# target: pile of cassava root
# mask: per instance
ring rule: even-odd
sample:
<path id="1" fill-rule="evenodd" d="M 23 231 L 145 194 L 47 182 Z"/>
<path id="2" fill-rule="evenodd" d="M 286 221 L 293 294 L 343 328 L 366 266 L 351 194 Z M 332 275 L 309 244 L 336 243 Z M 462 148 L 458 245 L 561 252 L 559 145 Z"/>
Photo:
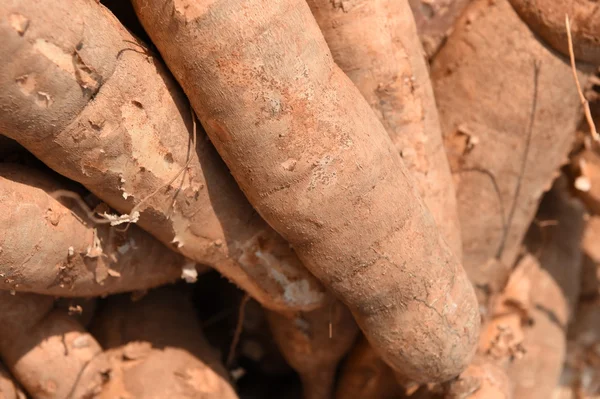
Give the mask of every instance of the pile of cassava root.
<path id="1" fill-rule="evenodd" d="M 222 399 L 430 399 L 600 399 L 600 138 L 595 126 L 600 126 L 600 1 L 589 0 L 0 0 L 0 399 L 68 399 L 207 398 Z"/>

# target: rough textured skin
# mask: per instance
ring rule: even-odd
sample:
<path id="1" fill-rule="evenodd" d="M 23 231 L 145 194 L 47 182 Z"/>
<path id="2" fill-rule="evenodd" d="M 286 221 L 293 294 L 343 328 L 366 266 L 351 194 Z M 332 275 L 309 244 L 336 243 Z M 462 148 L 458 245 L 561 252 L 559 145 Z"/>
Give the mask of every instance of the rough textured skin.
<path id="1" fill-rule="evenodd" d="M 118 296 L 109 298 L 95 320 L 91 329 L 107 350 L 88 365 L 82 376 L 74 397 L 97 398 L 137 398 L 160 399 L 165 398 L 234 399 L 238 397 L 226 378 L 226 371 L 220 363 L 218 354 L 206 342 L 198 325 L 196 315 L 184 290 L 165 288 L 151 292 L 140 301 L 132 302 L 127 296 Z"/>
<path id="2" fill-rule="evenodd" d="M 353 348 L 345 361 L 339 377 L 335 394 L 336 399 L 358 398 L 371 399 L 393 399 L 398 398 L 401 390 L 392 370 L 374 351 L 366 339 L 360 338 Z"/>
<path id="3" fill-rule="evenodd" d="M 26 397 L 12 377 L 4 367 L 1 363 L 0 366 L 0 399 L 25 399 Z"/>
<path id="4" fill-rule="evenodd" d="M 358 328 L 349 310 L 341 302 L 337 302 L 315 311 L 296 314 L 284 314 L 272 312 L 266 313 L 273 336 L 286 360 L 300 375 L 303 388 L 303 398 L 308 399 L 328 399 L 332 398 L 337 367 L 341 359 L 349 351 L 357 336 Z"/>
<path id="5" fill-rule="evenodd" d="M 462 250 L 454 187 L 442 141 L 440 126 L 426 63 L 409 6 L 406 0 L 393 0 L 357 1 L 347 8 L 329 0 L 309 0 L 308 3 L 322 31 L 336 63 L 351 79 L 381 121 L 408 169 L 416 181 L 420 194 L 435 220 L 441 233 L 457 257 L 461 258 Z"/>
<path id="6" fill-rule="evenodd" d="M 32 294 L 17 293 L 15 296 L 5 291 L 0 291 L 0 324 L 2 328 L 0 334 L 0 355 L 4 363 L 14 376 L 34 399 L 66 399 L 72 391 L 83 369 L 101 350 L 95 339 L 74 319 L 61 310 L 53 310 L 53 298 Z"/>
<path id="7" fill-rule="evenodd" d="M 518 253 L 519 245 L 534 215 L 539 199 L 548 188 L 559 166 L 565 161 L 581 115 L 581 109 L 571 70 L 567 61 L 544 46 L 520 19 L 507 0 L 477 0 L 470 4 L 445 44 L 432 63 L 432 79 L 446 148 L 457 186 L 458 210 L 462 231 L 464 267 L 478 290 L 479 301 L 486 302 L 489 294 L 500 290 Z M 531 135 L 529 129 L 534 99 L 538 98 Z M 535 62 L 539 63 L 538 85 L 535 89 Z M 530 143 L 524 167 L 523 162 L 528 139 Z"/>
<path id="8" fill-rule="evenodd" d="M 600 65 L 600 2 L 593 0 L 510 0 L 512 5 L 521 17 L 529 26 L 533 30 L 555 49 L 567 56 L 569 55 L 567 34 L 565 24 L 565 15 L 568 14 L 570 19 L 574 53 L 578 60 Z"/>
<path id="9" fill-rule="evenodd" d="M 190 149 L 192 126 L 189 106 L 184 96 L 164 67 L 105 9 L 94 0 L 42 1 L 4 1 L 0 6 L 0 52 L 11 61 L 0 64 L 0 132 L 15 139 L 56 171 L 82 184 L 118 211 L 128 213 L 144 198 L 156 193 L 141 205 L 139 225 L 163 242 L 193 260 L 216 268 L 268 308 L 311 310 L 323 304 L 326 297 L 316 279 L 305 270 L 287 243 L 264 222 L 248 203 L 203 132 L 199 129 L 196 152 Z M 167 187 L 162 189 L 184 166 L 189 157 L 189 164 L 184 174 Z"/>
<path id="10" fill-rule="evenodd" d="M 0 163 L 0 289 L 51 295 L 86 297 L 104 295 L 112 293 L 147 289 L 178 280 L 181 275 L 183 266 L 187 264 L 194 268 L 194 263 L 167 248 L 151 236 L 134 225 L 125 232 L 120 232 L 106 224 L 95 226 L 76 205 L 71 209 L 54 199 L 50 193 L 62 187 L 53 181 L 53 176 L 29 169 L 20 165 Z"/>
<path id="11" fill-rule="evenodd" d="M 471 0 L 408 0 L 412 10 L 423 48 L 428 58 L 434 57 L 437 52 L 451 33 L 457 20 L 468 5 Z"/>
<path id="12" fill-rule="evenodd" d="M 135 0 L 133 4 L 140 20 L 189 98 L 212 141 L 251 203 L 264 218 L 291 243 L 303 263 L 346 304 L 376 351 L 392 366 L 408 377 L 420 380 L 445 380 L 459 373 L 470 360 L 478 333 L 479 319 L 473 290 L 463 270 L 438 232 L 434 220 L 419 197 L 410 175 L 380 122 L 348 78 L 335 64 L 308 6 L 301 0 L 203 1 Z"/>

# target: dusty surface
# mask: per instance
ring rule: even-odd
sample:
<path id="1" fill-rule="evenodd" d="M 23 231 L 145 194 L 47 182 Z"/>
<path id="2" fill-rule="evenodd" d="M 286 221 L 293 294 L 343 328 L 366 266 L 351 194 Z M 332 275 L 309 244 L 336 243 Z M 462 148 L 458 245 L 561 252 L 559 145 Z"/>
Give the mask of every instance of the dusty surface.
<path id="1" fill-rule="evenodd" d="M 367 101 L 384 126 L 407 168 L 417 183 L 420 195 L 431 212 L 442 234 L 458 258 L 462 256 L 460 229 L 456 208 L 456 197 L 446 154 L 443 146 L 439 121 L 428 72 L 428 67 L 422 55 L 422 48 L 419 42 L 414 21 L 408 3 L 404 0 L 353 1 L 352 6 L 340 7 L 328 0 L 312 0 L 308 3 L 322 31 L 336 63 L 349 77 Z"/>
<path id="2" fill-rule="evenodd" d="M 71 209 L 53 198 L 51 194 L 62 187 L 50 175 L 19 165 L 0 163 L 0 247 L 0 289 L 51 295 L 88 297 L 120 292 L 147 289 L 175 281 L 181 277 L 183 266 L 188 265 L 194 270 L 194 263 L 167 248 L 151 236 L 133 225 L 125 233 L 107 225 L 95 225 L 76 204 Z"/>
<path id="3" fill-rule="evenodd" d="M 473 352 L 480 322 L 472 287 L 460 265 L 439 233 L 393 143 L 367 103 L 345 75 L 335 64 L 308 6 L 301 0 L 271 2 L 249 1 L 234 4 L 224 1 L 194 3 L 186 1 L 160 3 L 140 0 L 133 3 L 139 17 L 169 67 L 186 92 L 213 142 L 247 197 L 261 215 L 290 242 L 305 265 L 347 305 L 376 351 L 391 365 L 406 375 L 421 380 L 442 380 L 454 376 L 465 367 Z"/>
<path id="4" fill-rule="evenodd" d="M 0 66 L 0 110 L 0 132 L 15 139 L 56 171 L 80 183 L 121 213 L 139 212 L 139 225 L 167 245 L 195 261 L 213 266 L 267 307 L 275 309 L 314 309 L 322 304 L 325 296 L 318 282 L 303 267 L 287 243 L 264 222 L 248 203 L 199 126 L 195 151 L 191 151 L 192 129 L 189 105 L 163 65 L 105 9 L 94 2 L 79 0 L 56 2 L 48 0 L 42 3 L 35 1 L 5 1 L 0 9 L 8 18 L 0 19 L 0 32 L 5 39 L 0 44 L 0 52 L 12 60 Z M 167 185 L 189 161 L 185 173 Z"/>
<path id="5" fill-rule="evenodd" d="M 549 188 L 559 166 L 565 162 L 581 115 L 581 109 L 569 63 L 539 41 L 518 16 L 507 0 L 494 1 L 478 0 L 470 5 L 432 64 L 432 77 L 446 148 L 456 183 L 459 215 L 462 230 L 464 266 L 477 289 L 479 300 L 486 304 L 490 294 L 501 289 L 518 254 L 519 246 L 530 223 L 542 194 Z"/>

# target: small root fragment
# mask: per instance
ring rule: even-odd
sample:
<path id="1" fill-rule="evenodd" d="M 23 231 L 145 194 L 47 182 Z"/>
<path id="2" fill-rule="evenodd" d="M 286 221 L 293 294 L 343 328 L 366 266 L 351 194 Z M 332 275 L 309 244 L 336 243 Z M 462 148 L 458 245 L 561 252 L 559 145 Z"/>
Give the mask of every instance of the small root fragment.
<path id="1" fill-rule="evenodd" d="M 589 126 L 592 139 L 596 142 L 600 142 L 600 136 L 598 133 L 590 111 L 589 103 L 585 97 L 582 90 L 577 74 L 572 38 L 569 15 L 567 13 L 565 16 L 565 24 L 567 33 L 569 53 L 571 66 L 577 89 L 587 122 Z"/>

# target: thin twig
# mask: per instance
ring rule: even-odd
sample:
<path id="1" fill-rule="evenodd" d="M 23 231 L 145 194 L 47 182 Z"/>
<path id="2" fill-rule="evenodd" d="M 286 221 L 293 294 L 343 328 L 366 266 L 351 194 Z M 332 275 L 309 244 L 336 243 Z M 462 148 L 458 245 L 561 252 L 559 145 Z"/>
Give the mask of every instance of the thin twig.
<path id="1" fill-rule="evenodd" d="M 246 305 L 250 298 L 249 294 L 245 294 L 241 302 L 240 307 L 237 324 L 235 330 L 234 335 L 229 351 L 226 363 L 226 367 L 231 367 L 235 356 L 237 346 L 239 342 L 243 328 L 243 324 L 245 316 L 245 309 Z"/>
<path id="2" fill-rule="evenodd" d="M 513 218 L 516 211 L 518 200 L 520 193 L 523 178 L 525 173 L 532 136 L 537 108 L 539 77 L 540 65 L 538 61 L 534 61 L 534 77 L 533 98 L 531 107 L 530 116 L 525 144 L 524 153 L 521 164 L 519 175 L 515 189 L 515 193 L 513 202 L 507 218 L 507 227 L 503 235 L 497 254 L 497 259 L 500 259 L 504 250 L 508 237 L 512 223 Z"/>
<path id="3" fill-rule="evenodd" d="M 580 100 L 583 107 L 585 116 L 590 129 L 590 133 L 593 140 L 597 142 L 600 141 L 600 137 L 596 129 L 590 110 L 589 103 L 585 97 L 582 90 L 577 74 L 571 31 L 570 22 L 568 15 L 569 14 L 565 14 L 565 22 L 568 40 L 568 44 L 570 60 L 572 71 L 575 81 Z"/>

